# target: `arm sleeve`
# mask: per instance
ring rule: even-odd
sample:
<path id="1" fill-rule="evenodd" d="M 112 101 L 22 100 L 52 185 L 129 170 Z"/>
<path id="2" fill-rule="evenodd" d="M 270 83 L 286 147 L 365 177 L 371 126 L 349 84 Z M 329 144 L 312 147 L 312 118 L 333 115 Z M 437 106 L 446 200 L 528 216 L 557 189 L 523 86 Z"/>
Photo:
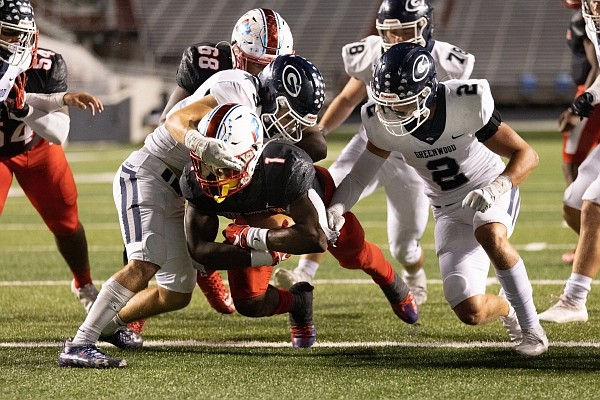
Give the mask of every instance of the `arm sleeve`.
<path id="1" fill-rule="evenodd" d="M 358 159 L 350 172 L 342 181 L 335 191 L 331 204 L 341 203 L 346 211 L 350 210 L 358 201 L 362 193 L 367 186 L 374 178 L 386 159 L 373 154 L 370 150 L 365 150 Z"/>
<path id="2" fill-rule="evenodd" d="M 52 143 L 57 144 L 63 144 L 66 140 L 68 136 L 70 128 L 70 119 L 66 105 L 63 109 L 49 113 L 35 108 L 30 105 L 30 110 L 27 116 L 18 119 L 24 122 L 37 134 Z"/>

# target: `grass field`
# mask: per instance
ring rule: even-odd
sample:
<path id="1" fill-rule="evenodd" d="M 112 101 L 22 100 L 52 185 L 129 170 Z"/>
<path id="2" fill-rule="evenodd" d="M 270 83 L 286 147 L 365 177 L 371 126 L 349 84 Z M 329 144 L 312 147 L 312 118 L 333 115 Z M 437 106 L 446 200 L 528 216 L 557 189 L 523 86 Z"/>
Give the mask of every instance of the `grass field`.
<path id="1" fill-rule="evenodd" d="M 319 271 L 315 285 L 315 320 L 318 331 L 318 343 L 311 349 L 298 350 L 290 348 L 286 315 L 254 320 L 237 315 L 223 316 L 211 310 L 199 290 L 188 308 L 148 320 L 144 334 L 146 348 L 136 352 L 123 352 L 109 345 L 103 346 L 109 354 L 126 358 L 130 366 L 121 370 L 82 370 L 57 368 L 57 356 L 64 338 L 74 335 L 85 313 L 69 291 L 70 274 L 40 218 L 15 184 L 0 221 L 0 369 L 0 399 L 174 398 L 299 399 L 525 399 L 600 398 L 596 388 L 600 366 L 600 293 L 594 288 L 587 303 L 590 319 L 586 324 L 545 325 L 552 346 L 547 354 L 531 360 L 514 355 L 500 322 L 476 327 L 462 325 L 444 301 L 433 247 L 432 220 L 423 239 L 427 260 L 426 269 L 429 281 L 429 301 L 420 308 L 421 318 L 417 326 L 406 325 L 396 318 L 380 290 L 363 273 L 341 269 L 330 255 Z M 561 225 L 561 201 L 564 184 L 560 168 L 560 135 L 540 133 L 524 135 L 540 154 L 540 165 L 522 187 L 522 209 L 512 240 L 524 259 L 534 286 L 534 298 L 539 311 L 555 302 L 550 296 L 559 294 L 571 268 L 560 263 L 560 254 L 573 248 L 577 236 Z M 78 183 L 80 215 L 88 236 L 93 279 L 100 284 L 120 268 L 122 244 L 111 189 L 112 174 L 135 146 L 72 146 L 66 150 Z M 367 237 L 387 250 L 384 193 L 379 192 L 359 203 L 354 210 L 367 230 Z M 332 140 L 326 166 L 339 154 L 344 142 Z M 492 278 L 488 289 L 496 293 L 499 287 Z M 295 267 L 296 257 L 283 264 Z"/>

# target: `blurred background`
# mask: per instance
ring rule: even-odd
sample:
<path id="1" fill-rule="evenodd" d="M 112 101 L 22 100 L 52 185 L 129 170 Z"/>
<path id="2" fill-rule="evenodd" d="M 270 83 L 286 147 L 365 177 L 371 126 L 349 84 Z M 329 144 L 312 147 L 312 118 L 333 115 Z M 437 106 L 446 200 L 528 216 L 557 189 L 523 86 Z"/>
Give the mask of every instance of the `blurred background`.
<path id="1" fill-rule="evenodd" d="M 237 19 L 250 8 L 265 7 L 278 11 L 289 24 L 293 34 L 296 53 L 309 59 L 318 66 L 326 80 L 327 102 L 334 98 L 347 81 L 341 57 L 341 46 L 375 33 L 375 21 L 380 1 L 341 0 L 331 1 L 305 0 L 300 1 L 164 0 L 32 0 L 40 34 L 40 46 L 63 54 L 69 70 L 69 91 L 84 90 L 99 96 L 106 105 L 105 112 L 93 118 L 86 112 L 72 108 L 70 141 L 111 141 L 123 143 L 140 142 L 151 130 L 175 84 L 175 75 L 183 50 L 190 45 L 202 41 L 229 41 Z M 490 82 L 495 99 L 506 120 L 539 130 L 555 130 L 558 115 L 573 99 L 575 87 L 571 79 L 571 53 L 566 43 L 565 36 L 573 10 L 564 9 L 558 0 L 507 0 L 503 1 L 434 0 L 434 38 L 454 44 L 475 55 L 476 60 L 472 78 L 486 78 Z"/>

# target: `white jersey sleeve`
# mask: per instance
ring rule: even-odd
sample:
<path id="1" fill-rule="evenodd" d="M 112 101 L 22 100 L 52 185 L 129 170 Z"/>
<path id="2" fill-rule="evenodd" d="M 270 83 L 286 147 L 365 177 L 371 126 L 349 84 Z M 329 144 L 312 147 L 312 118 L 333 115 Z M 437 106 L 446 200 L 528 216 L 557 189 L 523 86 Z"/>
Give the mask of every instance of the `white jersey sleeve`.
<path id="1" fill-rule="evenodd" d="M 345 70 L 348 75 L 361 81 L 367 86 L 372 78 L 373 66 L 374 64 L 382 54 L 382 40 L 379 36 L 371 35 L 358 42 L 351 43 L 346 45 L 342 48 L 342 57 Z"/>
<path id="2" fill-rule="evenodd" d="M 462 201 L 468 192 L 486 185 L 499 175 L 505 167 L 499 155 L 492 152 L 477 138 L 476 133 L 489 123 L 495 107 L 488 81 L 483 80 L 453 80 L 442 83 L 438 89 L 435 113 L 427 131 L 423 126 L 411 135 L 394 136 L 379 122 L 373 102 L 367 103 L 361 110 L 361 116 L 369 141 L 376 146 L 382 149 L 401 153 L 406 162 L 414 168 L 425 183 L 425 191 L 432 205 L 442 206 Z"/>
<path id="3" fill-rule="evenodd" d="M 438 81 L 444 81 L 452 79 L 458 79 L 460 80 L 469 79 L 474 68 L 475 56 L 452 44 L 445 42 L 434 40 L 431 54 L 436 63 L 436 70 Z"/>

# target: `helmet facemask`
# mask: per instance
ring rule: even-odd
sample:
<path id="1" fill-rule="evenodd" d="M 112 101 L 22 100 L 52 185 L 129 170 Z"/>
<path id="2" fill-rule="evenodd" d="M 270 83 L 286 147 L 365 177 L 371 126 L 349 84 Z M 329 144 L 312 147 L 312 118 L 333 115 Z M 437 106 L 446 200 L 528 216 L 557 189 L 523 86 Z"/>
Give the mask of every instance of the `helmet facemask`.
<path id="1" fill-rule="evenodd" d="M 5 0 L 0 3 L 0 61 L 12 66 L 16 66 L 23 70 L 29 68 L 32 62 L 37 43 L 37 30 L 31 5 L 27 0 L 16 1 L 12 0 Z"/>
<path id="2" fill-rule="evenodd" d="M 419 44 L 426 47 L 427 41 L 424 36 L 425 27 L 426 29 L 428 22 L 427 17 L 422 17 L 414 21 L 402 23 L 398 19 L 386 20 L 382 23 L 376 20 L 376 27 L 383 42 L 383 48 L 387 50 L 396 43 L 403 42 L 410 42 Z M 401 37 L 403 40 L 390 41 L 390 35 L 393 36 Z M 395 35 L 393 31 L 397 31 L 399 30 L 407 30 L 401 34 L 403 35 Z M 410 37 L 410 39 L 405 39 L 405 37 Z"/>
<path id="3" fill-rule="evenodd" d="M 294 143 L 299 142 L 302 138 L 302 131 L 307 127 L 311 127 L 315 125 L 317 121 L 317 115 L 313 114 L 308 114 L 304 116 L 300 115 L 291 108 L 287 99 L 285 96 L 281 96 L 276 99 L 276 109 L 271 113 L 263 113 L 261 117 L 263 121 L 266 136 L 271 139 L 281 138 Z"/>
<path id="4" fill-rule="evenodd" d="M 586 27 L 592 32 L 596 33 L 600 33 L 600 1 L 594 0 L 584 0 L 582 4 L 582 14 L 584 18 L 586 23 Z"/>
<path id="5" fill-rule="evenodd" d="M 396 94 L 394 100 L 382 100 L 382 96 L 377 100 L 376 111 L 379 120 L 386 128 L 389 133 L 395 136 L 404 136 L 412 133 L 428 119 L 431 111 L 428 105 L 428 100 L 431 95 L 432 91 L 430 87 L 425 87 L 422 91 L 415 95 L 400 99 Z"/>

